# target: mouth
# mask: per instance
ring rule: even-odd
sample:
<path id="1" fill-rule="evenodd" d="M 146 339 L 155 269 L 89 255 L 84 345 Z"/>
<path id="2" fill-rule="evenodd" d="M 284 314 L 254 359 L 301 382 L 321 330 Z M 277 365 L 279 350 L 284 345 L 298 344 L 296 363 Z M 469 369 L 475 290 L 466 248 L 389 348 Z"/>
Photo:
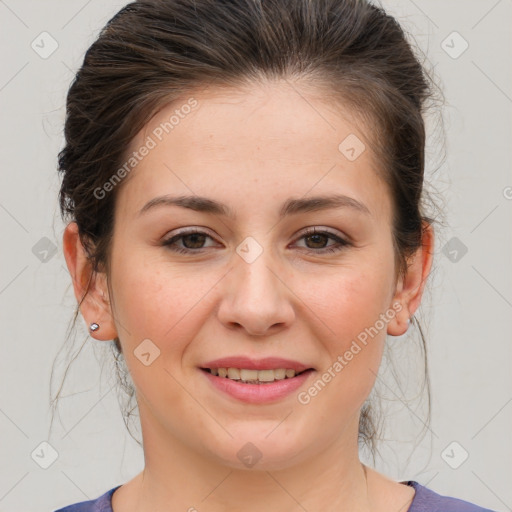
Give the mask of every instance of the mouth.
<path id="1" fill-rule="evenodd" d="M 211 368 L 201 368 L 201 370 L 214 376 L 235 381 L 239 383 L 248 384 L 266 385 L 274 383 L 276 381 L 281 381 L 293 379 L 305 373 L 314 371 L 313 367 L 300 371 L 290 368 L 262 369 L 254 369 L 227 367 L 213 367 Z"/>
<path id="2" fill-rule="evenodd" d="M 277 357 L 268 357 L 261 359 L 254 359 L 250 357 L 240 355 L 220 358 L 202 363 L 198 369 L 212 389 L 220 392 L 222 396 L 227 396 L 235 401 L 261 405 L 273 403 L 290 398 L 298 389 L 306 384 L 316 370 L 308 365 L 294 360 Z"/>

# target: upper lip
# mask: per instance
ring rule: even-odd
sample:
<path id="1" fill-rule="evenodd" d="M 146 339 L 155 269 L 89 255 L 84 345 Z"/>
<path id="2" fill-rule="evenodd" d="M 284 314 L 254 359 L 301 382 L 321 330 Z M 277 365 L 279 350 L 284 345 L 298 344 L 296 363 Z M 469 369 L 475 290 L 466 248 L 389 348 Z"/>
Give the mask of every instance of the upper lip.
<path id="1" fill-rule="evenodd" d="M 261 370 L 274 369 L 294 369 L 297 373 L 312 368 L 311 366 L 292 360 L 275 357 L 269 357 L 261 359 L 253 359 L 243 356 L 233 356 L 231 357 L 221 358 L 204 363 L 201 367 L 204 368 L 231 368 Z"/>

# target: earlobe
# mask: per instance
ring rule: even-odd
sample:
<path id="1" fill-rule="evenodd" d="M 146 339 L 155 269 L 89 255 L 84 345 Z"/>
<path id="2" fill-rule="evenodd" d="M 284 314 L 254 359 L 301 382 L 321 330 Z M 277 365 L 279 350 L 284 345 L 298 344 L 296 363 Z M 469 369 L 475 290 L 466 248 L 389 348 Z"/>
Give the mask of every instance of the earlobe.
<path id="1" fill-rule="evenodd" d="M 387 327 L 387 334 L 394 336 L 400 336 L 404 334 L 408 329 L 410 325 L 412 314 L 409 310 L 406 303 L 405 305 L 403 299 L 399 296 L 401 295 L 396 293 L 393 302 L 395 304 L 401 304 L 399 309 L 395 307 L 394 310 L 397 311 L 392 319 L 388 322 Z"/>
<path id="2" fill-rule="evenodd" d="M 71 222 L 66 226 L 63 236 L 63 250 L 67 266 L 72 279 L 75 297 L 80 305 L 80 311 L 89 329 L 90 334 L 94 333 L 94 338 L 101 340 L 113 340 L 117 335 L 110 305 L 105 273 L 94 272 L 89 258 L 79 236 L 79 231 L 76 222 Z M 102 328 L 90 329 L 90 324 L 98 324 Z"/>
<path id="3" fill-rule="evenodd" d="M 404 334 L 408 328 L 413 315 L 420 305 L 426 281 L 431 269 L 433 259 L 434 247 L 434 231 L 432 225 L 423 220 L 422 240 L 422 244 L 417 250 L 408 260 L 408 266 L 405 275 L 401 277 L 397 286 L 392 302 L 399 302 L 402 306 L 400 311 L 396 315 L 388 324 L 387 333 L 393 336 L 399 336 Z"/>

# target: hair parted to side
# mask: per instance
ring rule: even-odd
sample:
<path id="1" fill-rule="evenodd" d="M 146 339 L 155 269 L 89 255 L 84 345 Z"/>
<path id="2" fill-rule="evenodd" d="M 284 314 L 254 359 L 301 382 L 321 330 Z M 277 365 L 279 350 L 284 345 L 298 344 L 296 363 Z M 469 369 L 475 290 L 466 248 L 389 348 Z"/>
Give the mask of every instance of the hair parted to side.
<path id="1" fill-rule="evenodd" d="M 427 100 L 433 96 L 433 84 L 415 55 L 399 23 L 381 8 L 362 0 L 140 0 L 128 4 L 111 19 L 88 50 L 68 92 L 64 147 L 59 154 L 59 171 L 62 175 L 59 203 L 63 220 L 76 222 L 93 270 L 108 274 L 116 197 L 127 178 L 99 200 L 95 194 L 123 164 L 127 147 L 134 137 L 160 109 L 170 102 L 203 87 L 242 87 L 257 83 L 286 80 L 311 86 L 346 105 L 373 132 L 364 134 L 371 139 L 371 147 L 381 165 L 381 174 L 390 191 L 393 207 L 393 234 L 397 273 L 405 273 L 408 258 L 420 247 L 425 224 L 435 222 L 425 214 L 424 167 L 426 135 L 423 116 Z M 360 439 L 374 454 L 378 428 L 368 401 L 361 411 Z M 135 396 L 117 337 L 112 345 L 121 386 L 130 400 Z M 425 363 L 425 378 L 430 402 L 425 339 L 417 319 L 412 318 L 420 332 Z M 129 416 L 135 406 L 124 412 L 127 428 Z M 80 301 L 73 319 L 73 328 L 79 313 Z"/>

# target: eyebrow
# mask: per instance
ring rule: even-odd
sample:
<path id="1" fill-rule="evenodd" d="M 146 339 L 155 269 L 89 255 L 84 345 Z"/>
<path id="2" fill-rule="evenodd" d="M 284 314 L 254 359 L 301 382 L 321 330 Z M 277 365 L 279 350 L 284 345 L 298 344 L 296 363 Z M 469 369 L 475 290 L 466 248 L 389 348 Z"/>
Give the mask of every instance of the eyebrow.
<path id="1" fill-rule="evenodd" d="M 283 204 L 279 212 L 280 218 L 290 215 L 317 211 L 335 208 L 350 208 L 360 213 L 367 215 L 372 215 L 367 207 L 364 203 L 345 195 L 335 194 L 333 195 L 325 195 L 306 198 L 290 198 Z M 195 195 L 191 196 L 183 196 L 173 197 L 169 195 L 165 195 L 156 197 L 145 204 L 138 213 L 139 216 L 157 207 L 164 206 L 177 206 L 190 209 L 195 211 L 228 217 L 232 219 L 236 218 L 234 211 L 224 204 L 208 198 Z"/>

